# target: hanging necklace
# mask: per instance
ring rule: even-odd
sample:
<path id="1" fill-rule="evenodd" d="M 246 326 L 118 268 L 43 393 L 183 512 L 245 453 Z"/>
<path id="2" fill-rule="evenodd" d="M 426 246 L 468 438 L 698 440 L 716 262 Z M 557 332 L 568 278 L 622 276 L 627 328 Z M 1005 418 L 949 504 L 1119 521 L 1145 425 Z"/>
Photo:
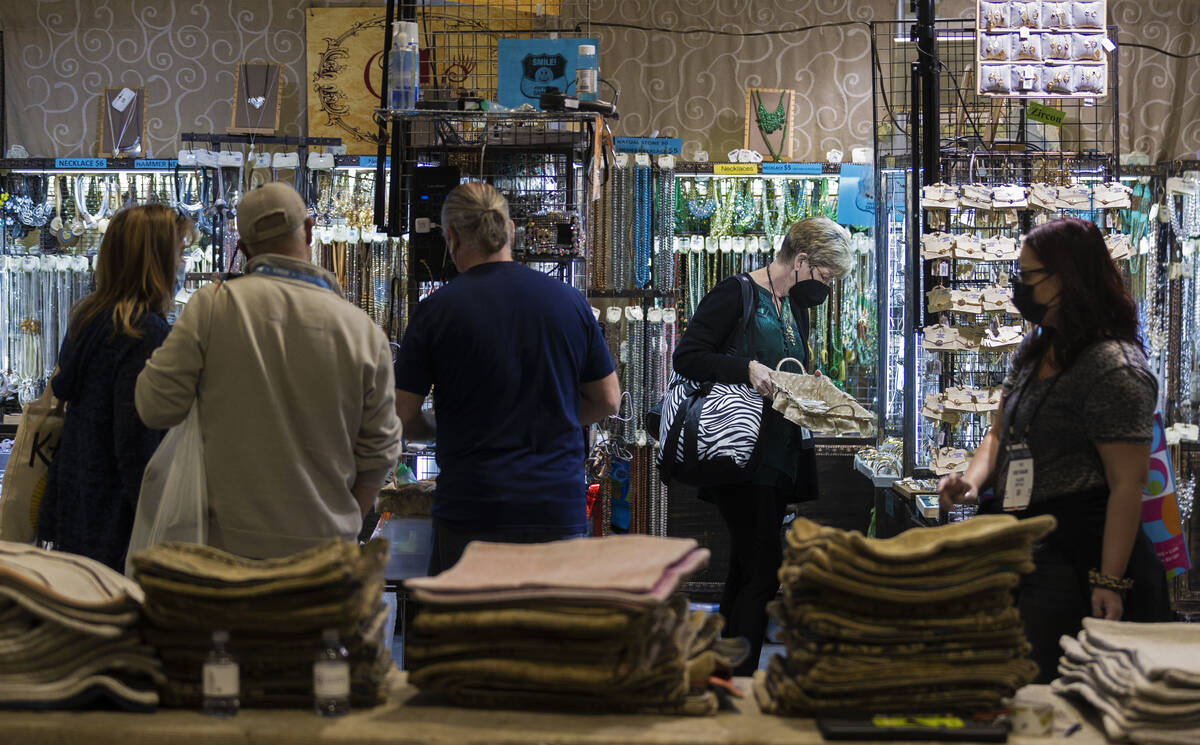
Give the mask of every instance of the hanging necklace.
<path id="1" fill-rule="evenodd" d="M 761 91 L 755 90 L 757 102 L 756 118 L 759 131 L 773 161 L 781 161 L 781 156 L 769 140 L 769 135 L 781 130 L 786 122 L 786 111 L 785 104 L 787 96 L 786 91 L 781 94 L 778 104 L 773 111 L 767 111 L 762 100 Z M 783 150 L 783 140 L 786 132 L 780 136 L 779 152 Z"/>
<path id="2" fill-rule="evenodd" d="M 127 154 L 137 155 L 141 152 L 140 135 L 134 137 L 134 141 L 127 146 L 122 145 L 129 126 L 132 121 L 134 112 L 134 106 L 137 102 L 136 94 L 134 100 L 129 103 L 123 113 L 123 120 L 120 132 L 112 142 L 112 156 L 117 157 Z M 106 106 L 110 133 L 116 131 L 112 116 L 113 106 L 111 100 Z"/>
<path id="3" fill-rule="evenodd" d="M 265 104 L 270 100 L 275 81 L 270 75 L 270 64 L 263 64 L 264 72 L 261 89 L 262 93 L 257 96 L 251 96 L 249 77 L 249 65 L 245 63 L 242 67 L 245 94 L 243 98 L 243 108 L 246 115 L 247 127 L 255 130 L 260 129 L 266 112 Z M 252 127 L 251 124 L 249 107 L 253 106 L 257 112 L 257 117 Z M 250 146 L 253 150 L 253 142 Z"/>
<path id="4" fill-rule="evenodd" d="M 785 322 L 783 315 L 783 303 L 786 302 L 786 296 L 780 297 L 775 290 L 771 273 L 771 264 L 768 262 L 766 268 L 772 303 L 781 331 L 782 336 L 785 342 L 785 352 L 796 346 L 795 333 L 790 322 Z M 789 311 L 789 320 L 792 317 Z"/>

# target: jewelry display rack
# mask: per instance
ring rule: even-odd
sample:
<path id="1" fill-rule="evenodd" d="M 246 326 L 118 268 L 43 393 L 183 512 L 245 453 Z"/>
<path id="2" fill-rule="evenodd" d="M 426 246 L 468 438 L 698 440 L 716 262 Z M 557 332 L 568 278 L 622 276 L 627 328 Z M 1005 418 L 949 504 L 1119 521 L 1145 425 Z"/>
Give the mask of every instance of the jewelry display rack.
<path id="1" fill-rule="evenodd" d="M 836 219 L 840 164 L 769 164 L 765 169 L 753 164 L 677 162 L 673 156 L 652 157 L 644 153 L 614 154 L 609 173 L 592 214 L 593 249 L 589 255 L 589 297 L 602 307 L 599 314 L 626 396 L 619 418 L 603 425 L 604 439 L 592 461 L 614 466 L 598 469 L 601 505 L 615 504 L 614 522 L 601 521 L 614 529 L 666 535 L 667 495 L 654 466 L 655 433 L 646 430 L 645 411 L 662 397 L 670 377 L 675 343 L 702 296 L 723 278 L 764 265 L 788 226 L 797 220 L 819 214 Z M 859 267 L 850 277 L 836 284 L 830 302 L 812 312 L 810 350 L 819 367 L 869 406 L 875 401 L 874 316 L 875 277 L 873 244 L 864 233 L 854 239 L 855 250 L 861 249 Z"/>
<path id="2" fill-rule="evenodd" d="M 1049 217 L 1070 215 L 1094 220 L 1111 239 L 1110 250 L 1121 263 L 1131 258 L 1129 234 L 1133 221 L 1120 209 L 1104 209 L 1109 199 L 1124 192 L 1126 206 L 1134 200 L 1131 187 L 1118 185 L 1116 134 L 1118 117 L 1115 54 L 1110 57 L 1110 93 L 1102 98 L 1049 101 L 1065 113 L 1062 127 L 1040 124 L 1030 119 L 1028 102 L 983 98 L 973 92 L 975 33 L 973 21 L 951 20 L 932 24 L 935 54 L 927 57 L 921 45 L 907 44 L 909 29 L 902 23 L 875 23 L 872 42 L 878 208 L 876 217 L 881 257 L 881 341 L 884 432 L 904 439 L 904 476 L 959 469 L 988 429 L 1011 353 L 1024 329 L 1007 296 L 1021 235 Z M 931 67 L 936 86 L 921 85 L 924 66 Z M 938 126 L 917 127 L 933 113 Z"/>
<path id="3" fill-rule="evenodd" d="M 198 228 L 196 242 L 187 250 L 187 280 L 169 320 L 199 286 L 226 271 L 238 271 L 245 258 L 236 254 L 236 203 L 243 189 L 278 176 L 297 183 L 315 220 L 313 260 L 336 274 L 347 298 L 364 309 L 394 340 L 400 336 L 405 319 L 406 271 L 404 242 L 377 232 L 370 220 L 375 181 L 373 157 L 337 156 L 332 169 L 307 171 L 302 157 L 289 178 L 286 171 L 250 167 L 180 166 L 176 159 L 46 158 L 0 159 L 0 329 L 4 330 L 0 353 L 0 401 L 15 392 L 21 404 L 38 396 L 54 367 L 71 305 L 92 289 L 92 265 L 110 216 L 124 205 L 156 201 L 176 207 L 193 218 Z M 190 152 L 197 142 L 219 148 L 286 149 L 337 146 L 337 139 L 184 133 L 182 139 Z"/>

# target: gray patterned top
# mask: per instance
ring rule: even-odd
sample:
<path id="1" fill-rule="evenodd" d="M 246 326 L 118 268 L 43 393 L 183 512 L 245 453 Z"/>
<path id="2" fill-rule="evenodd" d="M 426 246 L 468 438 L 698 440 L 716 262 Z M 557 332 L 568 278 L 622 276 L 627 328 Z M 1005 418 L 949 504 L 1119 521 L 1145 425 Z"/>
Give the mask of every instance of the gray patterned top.
<path id="1" fill-rule="evenodd" d="M 1138 346 L 1124 341 L 1107 340 L 1096 343 L 1084 350 L 1071 368 L 1057 376 L 1043 380 L 1036 380 L 1037 363 L 1011 369 L 1004 382 L 1005 424 L 995 473 L 997 498 L 1003 497 L 1008 464 L 1009 431 L 1015 432 L 1018 441 L 1028 426 L 1027 442 L 1034 460 L 1034 483 L 1031 504 L 1107 485 L 1104 469 L 1096 445 L 1110 442 L 1151 443 L 1158 384 Z"/>

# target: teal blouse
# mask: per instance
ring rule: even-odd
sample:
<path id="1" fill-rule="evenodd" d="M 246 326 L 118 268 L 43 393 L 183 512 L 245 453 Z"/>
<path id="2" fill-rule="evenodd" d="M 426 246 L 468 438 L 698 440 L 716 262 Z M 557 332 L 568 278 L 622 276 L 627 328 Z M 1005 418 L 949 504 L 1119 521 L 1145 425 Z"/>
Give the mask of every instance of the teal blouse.
<path id="1" fill-rule="evenodd" d="M 792 312 L 791 305 L 785 297 L 779 311 L 775 310 L 770 291 L 756 284 L 757 300 L 755 310 L 754 349 L 749 351 L 755 360 L 773 369 L 783 358 L 803 359 L 804 343 Z M 796 448 L 800 446 L 799 429 L 770 407 L 760 429 L 760 440 L 763 444 L 763 457 L 759 468 L 751 479 L 752 484 L 790 489 L 795 482 Z M 795 364 L 789 362 L 781 369 L 786 372 L 802 372 Z"/>

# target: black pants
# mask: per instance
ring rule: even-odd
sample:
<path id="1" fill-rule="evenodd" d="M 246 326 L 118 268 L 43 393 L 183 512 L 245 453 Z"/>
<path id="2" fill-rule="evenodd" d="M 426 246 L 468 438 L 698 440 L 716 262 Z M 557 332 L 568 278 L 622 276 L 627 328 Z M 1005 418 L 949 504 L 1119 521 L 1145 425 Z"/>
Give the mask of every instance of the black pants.
<path id="1" fill-rule="evenodd" d="M 435 518 L 433 522 L 433 536 L 428 576 L 434 576 L 450 568 L 459 561 L 468 543 L 474 540 L 511 543 L 539 543 L 571 538 L 582 537 L 582 533 L 565 533 L 560 531 L 543 529 L 522 531 L 486 530 L 475 530 L 465 531 L 453 529 L 444 522 Z"/>
<path id="2" fill-rule="evenodd" d="M 1031 657 L 1041 668 L 1036 683 L 1048 683 L 1058 677 L 1058 663 L 1061 653 L 1060 636 L 1077 636 L 1082 627 L 1082 619 L 1092 615 L 1089 569 L 1100 567 L 1103 533 L 1108 497 L 1107 489 L 1098 489 L 1034 505 L 1018 517 L 1053 513 L 1059 525 L 1034 551 L 1035 571 L 1022 579 L 1017 594 L 1017 603 L 1027 637 L 1033 649 Z M 1135 581 L 1124 600 L 1122 621 L 1157 622 L 1174 620 L 1170 607 L 1165 572 L 1151 542 L 1139 527 L 1124 575 Z"/>
<path id="3" fill-rule="evenodd" d="M 729 637 L 744 637 L 750 642 L 751 654 L 733 673 L 740 676 L 750 675 L 757 669 L 768 622 L 766 606 L 775 596 L 779 588 L 778 572 L 782 561 L 782 522 L 790 494 L 776 488 L 746 484 L 727 486 L 712 490 L 706 496 L 716 504 L 729 530 L 731 542 L 729 569 L 720 605 L 720 612 L 726 620 L 724 634 Z"/>

